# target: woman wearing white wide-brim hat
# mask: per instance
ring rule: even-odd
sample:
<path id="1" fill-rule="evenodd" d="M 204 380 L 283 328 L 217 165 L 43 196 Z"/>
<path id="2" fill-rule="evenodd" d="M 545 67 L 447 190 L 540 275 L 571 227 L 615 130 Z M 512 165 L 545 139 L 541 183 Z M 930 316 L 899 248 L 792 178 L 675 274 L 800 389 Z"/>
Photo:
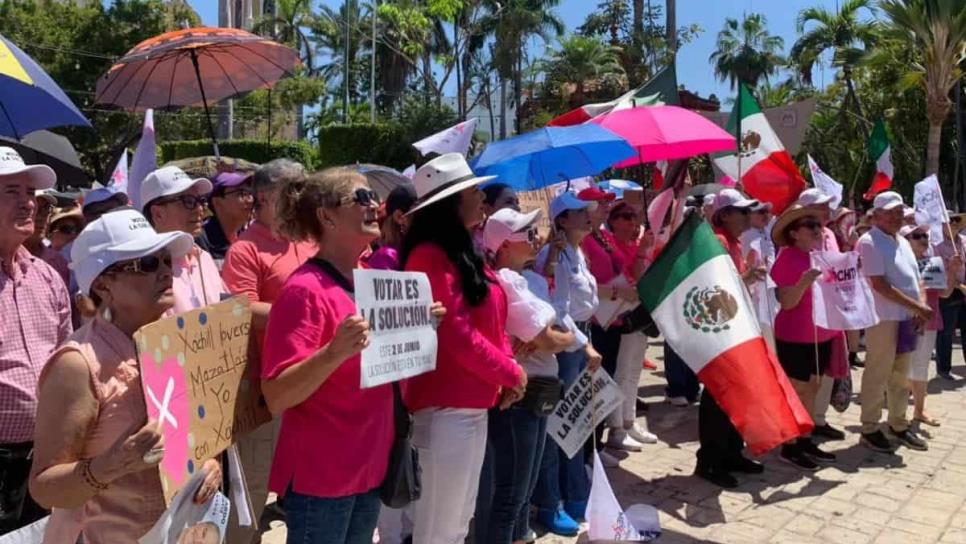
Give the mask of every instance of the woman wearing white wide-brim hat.
<path id="1" fill-rule="evenodd" d="M 158 424 L 148 420 L 133 337 L 134 331 L 160 318 L 174 303 L 172 284 L 172 259 L 184 255 L 194 245 L 191 236 L 183 233 L 158 234 L 141 214 L 133 210 L 121 210 L 105 215 L 88 225 L 75 241 L 72 250 L 72 265 L 81 293 L 91 298 L 97 306 L 97 316 L 79 329 L 51 357 L 39 379 L 37 416 L 30 484 L 31 495 L 41 504 L 55 509 L 47 528 L 46 542 L 74 542 L 79 534 L 89 544 L 133 542 L 145 534 L 166 510 L 158 467 L 163 455 L 163 443 Z M 194 499 L 199 502 L 210 500 L 221 486 L 221 468 L 216 460 L 208 460 L 201 469 L 207 473 Z"/>
<path id="2" fill-rule="evenodd" d="M 438 329 L 438 351 L 435 371 L 410 378 L 404 392 L 406 405 L 414 415 L 414 446 L 418 448 L 422 474 L 422 497 L 413 505 L 414 543 L 457 544 L 464 541 L 474 509 L 486 444 L 487 410 L 496 405 L 501 393 L 512 396 L 521 395 L 526 383 L 526 374 L 514 359 L 509 341 L 504 331 L 507 312 L 506 296 L 474 245 L 471 233 L 484 219 L 483 200 L 478 185 L 492 178 L 476 177 L 460 154 L 449 152 L 424 164 L 412 178 L 418 199 L 409 213 L 412 219 L 401 251 L 400 260 L 405 270 L 424 272 L 429 278 L 434 297 L 447 308 L 448 314 Z"/>

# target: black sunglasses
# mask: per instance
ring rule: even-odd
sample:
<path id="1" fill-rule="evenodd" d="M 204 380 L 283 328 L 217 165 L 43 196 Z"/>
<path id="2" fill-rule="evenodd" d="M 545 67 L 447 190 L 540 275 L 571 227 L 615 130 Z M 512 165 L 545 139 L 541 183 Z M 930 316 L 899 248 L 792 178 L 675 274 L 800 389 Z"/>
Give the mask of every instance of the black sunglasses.
<path id="1" fill-rule="evenodd" d="M 343 204 L 354 203 L 364 207 L 372 205 L 377 205 L 381 202 L 379 196 L 374 190 L 363 188 L 359 188 L 354 191 L 350 197 L 345 198 L 342 202 Z"/>
<path id="2" fill-rule="evenodd" d="M 926 233 L 918 232 L 914 232 L 908 236 L 909 239 L 914 240 L 928 240 L 930 236 Z"/>
<path id="3" fill-rule="evenodd" d="M 619 213 L 614 215 L 614 219 L 621 219 L 631 221 L 639 219 L 636 213 L 630 212 Z"/>
<path id="4" fill-rule="evenodd" d="M 158 200 L 159 204 L 166 204 L 180 202 L 185 209 L 190 210 L 194 210 L 199 206 L 206 207 L 209 201 L 209 196 L 181 195 L 176 197 Z"/>
<path id="5" fill-rule="evenodd" d="M 149 255 L 136 259 L 119 263 L 111 267 L 111 272 L 127 272 L 139 274 L 148 274 L 157 272 L 163 262 L 170 269 L 173 261 L 170 254 L 165 253 L 162 255 Z"/>
<path id="6" fill-rule="evenodd" d="M 822 228 L 822 224 L 820 222 L 813 220 L 807 220 L 799 223 L 795 226 L 795 230 L 802 228 L 807 228 L 811 230 L 819 230 Z"/>

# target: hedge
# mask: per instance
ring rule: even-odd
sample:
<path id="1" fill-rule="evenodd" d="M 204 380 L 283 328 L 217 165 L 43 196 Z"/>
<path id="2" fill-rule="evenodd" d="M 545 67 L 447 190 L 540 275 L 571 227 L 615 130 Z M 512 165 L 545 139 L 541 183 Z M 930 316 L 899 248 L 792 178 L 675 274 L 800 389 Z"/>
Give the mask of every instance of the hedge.
<path id="1" fill-rule="evenodd" d="M 318 132 L 319 150 L 319 166 L 323 167 L 361 163 L 374 163 L 402 170 L 414 162 L 415 152 L 410 144 L 410 137 L 402 126 L 395 124 L 355 124 L 351 125 L 330 125 L 319 128 Z"/>
<path id="2" fill-rule="evenodd" d="M 304 141 L 272 141 L 270 148 L 267 141 L 263 139 L 237 139 L 219 143 L 219 150 L 223 156 L 243 159 L 260 164 L 264 163 L 276 158 L 288 158 L 302 163 L 310 170 L 319 167 L 318 153 L 312 145 Z M 210 140 L 165 141 L 159 145 L 161 164 L 180 159 L 211 155 L 213 154 L 212 144 Z"/>

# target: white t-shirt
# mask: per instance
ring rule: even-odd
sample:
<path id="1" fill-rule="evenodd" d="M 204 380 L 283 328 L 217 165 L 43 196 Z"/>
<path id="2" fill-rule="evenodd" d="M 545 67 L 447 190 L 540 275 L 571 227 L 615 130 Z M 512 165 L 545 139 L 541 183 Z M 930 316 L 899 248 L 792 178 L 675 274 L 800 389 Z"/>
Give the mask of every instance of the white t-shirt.
<path id="1" fill-rule="evenodd" d="M 904 237 L 888 235 L 877 227 L 873 228 L 858 240 L 857 249 L 861 258 L 861 267 L 863 275 L 867 277 L 883 276 L 888 283 L 914 300 L 920 300 L 920 276 L 917 261 L 909 243 Z M 911 312 L 905 307 L 887 299 L 873 289 L 876 311 L 882 321 L 902 321 L 912 317 Z"/>

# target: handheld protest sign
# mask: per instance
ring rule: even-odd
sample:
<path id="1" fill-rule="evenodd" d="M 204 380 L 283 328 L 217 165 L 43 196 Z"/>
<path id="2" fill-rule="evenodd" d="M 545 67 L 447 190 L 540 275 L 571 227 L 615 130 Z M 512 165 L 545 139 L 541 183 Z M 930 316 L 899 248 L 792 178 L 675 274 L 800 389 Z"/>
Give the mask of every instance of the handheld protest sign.
<path id="1" fill-rule="evenodd" d="M 367 388 L 397 381 L 434 370 L 436 366 L 437 342 L 434 319 L 430 311 L 433 301 L 431 289 L 428 278 L 424 273 L 358 269 L 353 272 L 355 302 L 359 313 L 370 325 L 370 345 L 361 352 L 361 388 Z"/>
<path id="2" fill-rule="evenodd" d="M 138 330 L 134 336 L 141 372 L 142 387 L 149 417 L 160 422 L 164 443 L 164 455 L 159 466 L 165 499 L 168 504 L 182 487 L 208 459 L 215 458 L 241 436 L 271 419 L 260 390 L 255 343 L 251 337 L 251 312 L 247 297 L 235 297 L 222 302 L 149 324 Z"/>

